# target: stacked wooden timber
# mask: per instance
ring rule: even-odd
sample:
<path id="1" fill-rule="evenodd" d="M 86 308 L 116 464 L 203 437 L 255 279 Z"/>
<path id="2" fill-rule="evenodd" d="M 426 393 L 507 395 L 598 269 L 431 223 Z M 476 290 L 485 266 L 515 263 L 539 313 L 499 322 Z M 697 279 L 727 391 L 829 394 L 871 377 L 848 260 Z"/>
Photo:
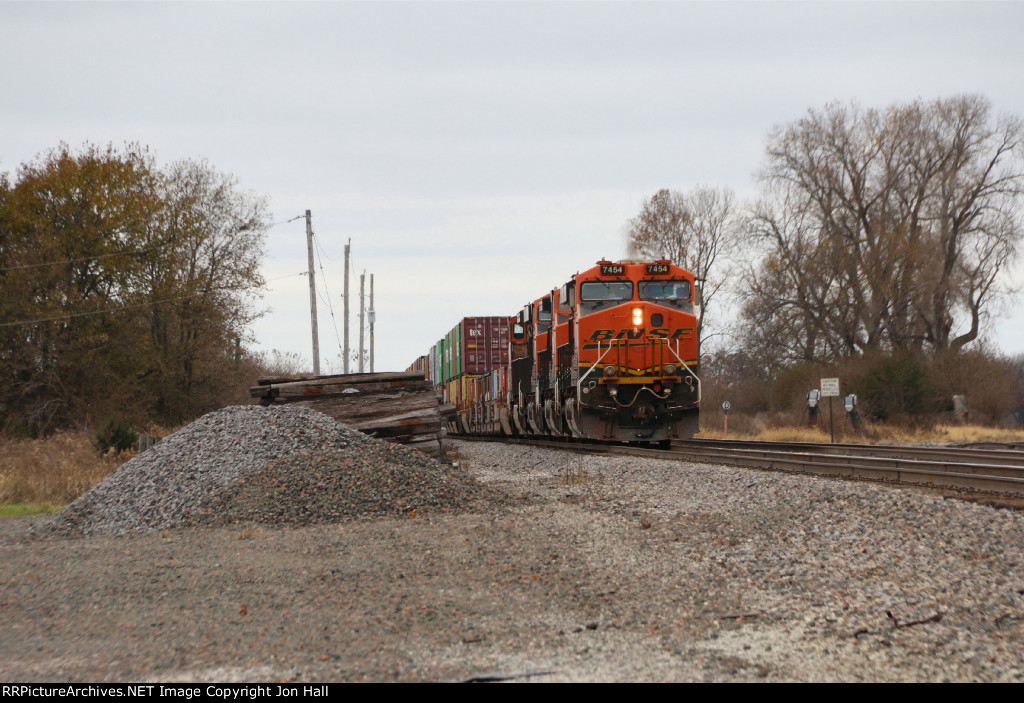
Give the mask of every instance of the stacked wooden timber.
<path id="1" fill-rule="evenodd" d="M 297 375 L 258 379 L 258 385 L 250 388 L 250 396 L 257 398 L 262 406 L 284 403 L 298 403 L 317 410 L 371 436 L 410 446 L 440 459 L 444 459 L 443 439 L 447 422 L 454 417 L 456 410 L 453 405 L 443 405 L 441 395 L 420 372 L 387 372 L 320 376 Z"/>

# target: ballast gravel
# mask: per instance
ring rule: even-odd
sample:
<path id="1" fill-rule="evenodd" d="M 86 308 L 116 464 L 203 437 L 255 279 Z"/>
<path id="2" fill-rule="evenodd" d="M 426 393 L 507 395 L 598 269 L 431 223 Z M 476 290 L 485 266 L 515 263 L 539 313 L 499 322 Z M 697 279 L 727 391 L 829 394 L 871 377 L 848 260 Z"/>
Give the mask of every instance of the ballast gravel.
<path id="1" fill-rule="evenodd" d="M 451 472 L 448 479 L 403 478 L 401 453 L 374 441 L 324 448 L 325 463 L 351 461 L 344 480 L 315 477 L 320 463 L 297 458 L 293 448 L 267 459 L 260 472 L 237 471 L 192 496 L 204 509 L 169 510 L 159 519 L 98 517 L 109 509 L 130 511 L 131 500 L 99 501 L 60 528 L 25 530 L 39 518 L 0 519 L 0 606 L 8 636 L 0 639 L 0 670 L 7 681 L 957 681 L 1022 681 L 1024 672 L 1024 514 L 890 486 L 655 459 L 588 455 L 488 443 L 453 442 L 459 469 L 429 463 L 426 472 Z M 292 497 L 327 480 L 344 510 L 317 499 L 275 517 L 273 491 Z M 430 495 L 451 480 L 460 489 L 414 509 L 408 497 Z M 233 446 L 231 462 L 244 461 L 244 444 L 264 438 L 256 431 Z"/>
<path id="2" fill-rule="evenodd" d="M 457 470 L 442 465 L 419 452 L 368 437 L 315 410 L 296 406 L 262 407 L 253 405 L 229 407 L 206 415 L 126 463 L 60 513 L 44 530 L 70 535 L 117 534 L 202 525 L 224 525 L 245 522 L 260 524 L 320 524 L 350 517 L 464 509 L 469 502 L 486 494 L 481 484 Z"/>

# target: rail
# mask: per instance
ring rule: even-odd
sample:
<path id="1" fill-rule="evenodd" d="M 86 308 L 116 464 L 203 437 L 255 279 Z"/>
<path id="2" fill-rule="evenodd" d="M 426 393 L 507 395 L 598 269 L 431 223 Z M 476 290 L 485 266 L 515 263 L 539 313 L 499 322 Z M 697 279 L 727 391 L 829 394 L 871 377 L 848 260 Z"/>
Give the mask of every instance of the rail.
<path id="1" fill-rule="evenodd" d="M 459 437 L 465 439 L 525 444 L 588 453 L 623 454 L 669 460 L 721 464 L 748 468 L 890 483 L 911 487 L 938 488 L 956 492 L 956 496 L 1024 510 L 1024 451 L 975 449 L 959 447 L 924 447 L 889 445 L 829 444 L 766 442 L 735 440 L 674 440 L 669 448 L 639 447 L 614 443 L 552 438 L 537 440 L 525 438 Z"/>

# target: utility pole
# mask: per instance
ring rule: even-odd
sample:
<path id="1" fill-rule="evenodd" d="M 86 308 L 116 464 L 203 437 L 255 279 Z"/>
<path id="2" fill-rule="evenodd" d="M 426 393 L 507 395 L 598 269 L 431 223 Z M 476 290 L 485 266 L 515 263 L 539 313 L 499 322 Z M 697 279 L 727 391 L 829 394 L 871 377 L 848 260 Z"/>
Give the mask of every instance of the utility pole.
<path id="1" fill-rule="evenodd" d="M 372 375 L 374 371 L 374 317 L 376 317 L 376 313 L 374 313 L 374 275 L 372 272 L 370 275 L 370 371 Z"/>
<path id="2" fill-rule="evenodd" d="M 344 339 L 343 362 L 343 373 L 349 374 L 349 358 L 350 354 L 349 345 L 349 272 L 350 252 L 351 238 L 345 246 L 344 285 L 343 301 L 344 303 Z"/>
<path id="3" fill-rule="evenodd" d="M 365 271 L 361 274 L 360 287 L 360 304 L 359 325 L 360 329 L 359 340 L 359 373 L 364 373 L 364 338 L 365 316 Z"/>
<path id="4" fill-rule="evenodd" d="M 319 351 L 317 318 L 314 265 L 312 237 L 311 212 L 308 208 L 305 212 L 308 261 L 308 273 L 310 293 L 310 306 L 312 337 L 313 375 L 319 376 Z"/>

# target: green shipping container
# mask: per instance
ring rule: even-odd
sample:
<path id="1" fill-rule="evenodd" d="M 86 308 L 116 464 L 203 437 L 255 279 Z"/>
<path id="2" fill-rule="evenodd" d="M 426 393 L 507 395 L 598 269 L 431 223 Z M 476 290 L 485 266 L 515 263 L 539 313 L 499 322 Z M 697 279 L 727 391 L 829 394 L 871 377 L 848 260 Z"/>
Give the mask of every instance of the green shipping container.
<path id="1" fill-rule="evenodd" d="M 452 329 L 453 347 L 453 356 L 454 360 L 453 377 L 457 378 L 462 376 L 464 372 L 462 354 L 462 332 L 461 325 L 457 325 Z"/>
<path id="2" fill-rule="evenodd" d="M 441 361 L 441 376 L 440 380 L 442 384 L 446 383 L 450 377 L 450 364 L 449 349 L 447 337 L 445 337 L 438 342 L 439 354 Z"/>

